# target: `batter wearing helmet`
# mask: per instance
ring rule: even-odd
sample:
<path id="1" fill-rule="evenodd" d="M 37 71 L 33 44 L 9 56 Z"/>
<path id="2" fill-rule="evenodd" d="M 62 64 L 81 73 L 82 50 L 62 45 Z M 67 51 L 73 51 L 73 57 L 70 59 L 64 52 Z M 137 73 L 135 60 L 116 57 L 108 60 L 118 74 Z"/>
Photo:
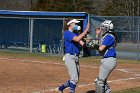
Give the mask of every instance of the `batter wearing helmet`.
<path id="1" fill-rule="evenodd" d="M 103 37 L 99 40 L 100 42 L 100 44 L 98 45 L 93 46 L 95 47 L 95 49 L 99 50 L 99 52 L 103 57 L 101 59 L 101 63 L 98 77 L 95 80 L 95 92 L 98 93 L 111 93 L 111 90 L 107 83 L 107 79 L 109 75 L 116 66 L 117 62 L 116 61 L 116 52 L 115 48 L 116 44 L 116 38 L 113 30 L 114 28 L 113 24 L 110 20 L 106 20 L 102 23 L 101 24 L 100 29 L 98 29 L 100 28 L 96 29 L 96 33 L 97 35 L 101 34 L 102 36 Z"/>
<path id="2" fill-rule="evenodd" d="M 79 30 L 82 28 L 75 23 L 77 23 L 81 22 L 75 19 L 71 19 L 73 20 L 68 20 L 67 24 L 68 28 L 64 33 L 64 49 L 65 57 L 64 59 L 66 67 L 67 67 L 70 78 L 66 83 L 55 89 L 57 93 L 63 93 L 63 90 L 68 87 L 69 87 L 69 93 L 75 93 L 75 89 L 78 82 L 80 73 L 79 74 L 80 70 L 80 69 L 78 57 L 80 53 L 80 45 L 84 46 L 84 41 L 83 43 L 82 38 L 87 34 L 89 27 L 89 21 L 88 23 L 85 30 L 84 31 L 84 32 L 79 35 L 73 32 L 75 30 Z"/>

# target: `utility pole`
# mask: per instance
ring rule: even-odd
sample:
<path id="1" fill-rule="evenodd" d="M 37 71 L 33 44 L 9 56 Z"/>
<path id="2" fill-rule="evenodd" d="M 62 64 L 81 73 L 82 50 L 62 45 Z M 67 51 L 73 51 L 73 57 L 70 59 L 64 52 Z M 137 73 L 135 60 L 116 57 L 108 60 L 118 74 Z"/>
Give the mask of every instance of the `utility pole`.
<path id="1" fill-rule="evenodd" d="M 30 3 L 30 10 L 32 10 L 33 6 L 33 1 L 31 0 Z"/>
<path id="2" fill-rule="evenodd" d="M 139 4 L 140 6 L 140 1 L 138 0 L 138 5 L 137 9 L 138 7 L 137 12 L 137 16 L 140 16 L 139 11 L 140 13 L 140 8 Z"/>
<path id="3" fill-rule="evenodd" d="M 138 17 L 137 17 L 138 21 L 137 23 L 138 27 L 138 51 L 137 58 L 138 56 L 137 60 L 139 60 L 140 58 L 139 59 L 140 55 L 140 52 L 139 54 L 140 50 L 140 19 L 139 21 L 140 18 Z M 139 15 L 140 10 L 140 5 L 139 7 L 140 1 L 138 0 L 138 3 L 137 16 L 139 16 L 140 14 Z"/>
<path id="4" fill-rule="evenodd" d="M 75 0 L 73 0 L 73 1 L 75 12 L 77 11 L 77 8 Z"/>

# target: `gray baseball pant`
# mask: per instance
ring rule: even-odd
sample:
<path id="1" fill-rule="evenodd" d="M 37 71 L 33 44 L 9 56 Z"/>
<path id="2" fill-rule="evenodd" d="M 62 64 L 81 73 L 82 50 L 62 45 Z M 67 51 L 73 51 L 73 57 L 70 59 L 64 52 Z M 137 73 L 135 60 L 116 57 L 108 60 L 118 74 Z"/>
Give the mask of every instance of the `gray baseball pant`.
<path id="1" fill-rule="evenodd" d="M 116 66 L 117 62 L 116 63 L 116 58 L 110 57 L 109 58 L 105 58 L 101 59 L 100 71 L 99 72 L 99 78 L 103 80 L 103 81 L 107 81 L 106 80 L 111 72 Z"/>
<path id="2" fill-rule="evenodd" d="M 65 64 L 68 70 L 68 74 L 69 73 L 71 80 L 70 78 L 71 83 L 75 84 L 76 85 L 77 84 L 79 80 L 80 70 L 79 60 L 78 56 L 74 55 L 70 55 L 68 52 L 65 56 Z"/>
<path id="3" fill-rule="evenodd" d="M 95 93 L 111 93 L 111 90 L 107 83 L 107 79 L 109 75 L 116 66 L 117 62 L 116 63 L 116 58 L 110 57 L 109 58 L 105 58 L 101 59 L 101 63 L 99 72 L 99 76 L 98 77 L 95 81 L 95 85 L 96 89 L 95 88 Z"/>

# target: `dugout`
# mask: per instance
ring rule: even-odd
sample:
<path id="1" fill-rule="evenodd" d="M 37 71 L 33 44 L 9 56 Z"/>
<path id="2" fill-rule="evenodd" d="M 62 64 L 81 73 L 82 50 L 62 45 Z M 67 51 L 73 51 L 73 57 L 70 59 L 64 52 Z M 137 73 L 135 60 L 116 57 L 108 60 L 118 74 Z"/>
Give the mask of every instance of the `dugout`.
<path id="1" fill-rule="evenodd" d="M 0 10 L 0 50 L 8 50 L 21 51 L 32 52 L 36 52 L 40 51 L 40 44 L 46 44 L 46 52 L 54 54 L 60 54 L 63 52 L 63 48 L 62 46 L 63 40 L 64 24 L 65 18 L 69 18 L 70 17 L 75 18 L 81 21 L 79 25 L 81 25 L 82 29 L 81 31 L 83 31 L 85 29 L 87 22 L 88 18 L 88 14 L 85 12 L 54 12 L 36 11 L 18 11 L 4 10 Z"/>

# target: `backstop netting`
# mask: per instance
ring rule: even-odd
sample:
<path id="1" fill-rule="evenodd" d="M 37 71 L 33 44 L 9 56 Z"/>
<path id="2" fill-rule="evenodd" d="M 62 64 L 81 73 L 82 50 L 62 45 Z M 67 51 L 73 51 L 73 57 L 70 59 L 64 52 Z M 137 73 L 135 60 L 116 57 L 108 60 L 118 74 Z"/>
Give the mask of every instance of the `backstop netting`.
<path id="1" fill-rule="evenodd" d="M 117 36 L 117 56 L 120 58 L 137 59 L 137 60 L 140 59 L 140 17 L 136 16 L 137 17 L 120 16 L 91 16 L 91 27 L 90 31 L 92 32 L 94 37 L 95 37 L 95 28 L 100 26 L 101 22 L 103 22 L 105 20 L 112 20 L 112 22 L 114 25 L 114 31 L 116 32 Z"/>

